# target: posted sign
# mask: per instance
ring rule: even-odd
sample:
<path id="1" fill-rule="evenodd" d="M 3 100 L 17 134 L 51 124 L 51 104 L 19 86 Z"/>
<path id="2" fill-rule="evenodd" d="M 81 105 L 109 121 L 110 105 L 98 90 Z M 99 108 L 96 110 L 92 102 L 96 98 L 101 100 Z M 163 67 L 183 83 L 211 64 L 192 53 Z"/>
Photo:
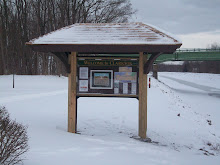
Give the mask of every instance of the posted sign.
<path id="1" fill-rule="evenodd" d="M 138 93 L 138 59 L 134 59 L 130 60 L 128 59 L 124 60 L 123 58 L 115 60 L 116 59 L 87 59 L 79 58 L 78 61 L 78 86 L 77 91 L 78 93 L 97 94 L 102 94 L 125 95 L 137 95 Z"/>

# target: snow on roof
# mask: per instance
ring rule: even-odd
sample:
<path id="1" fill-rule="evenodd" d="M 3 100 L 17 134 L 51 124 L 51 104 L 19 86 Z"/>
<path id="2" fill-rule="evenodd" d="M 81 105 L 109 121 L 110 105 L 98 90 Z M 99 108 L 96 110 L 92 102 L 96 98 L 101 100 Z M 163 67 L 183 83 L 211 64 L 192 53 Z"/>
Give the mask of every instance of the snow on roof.
<path id="1" fill-rule="evenodd" d="M 26 44 L 30 45 L 51 44 L 51 45 L 56 44 L 56 45 L 71 44 L 76 45 L 87 44 L 91 45 L 95 44 L 104 45 L 110 44 L 117 45 L 135 45 L 139 44 L 150 45 L 180 45 L 182 44 L 179 40 L 174 37 L 159 30 L 159 28 L 153 27 L 149 25 L 138 22 L 139 23 L 79 23 L 68 26 L 47 34 L 38 38 L 32 40 Z"/>

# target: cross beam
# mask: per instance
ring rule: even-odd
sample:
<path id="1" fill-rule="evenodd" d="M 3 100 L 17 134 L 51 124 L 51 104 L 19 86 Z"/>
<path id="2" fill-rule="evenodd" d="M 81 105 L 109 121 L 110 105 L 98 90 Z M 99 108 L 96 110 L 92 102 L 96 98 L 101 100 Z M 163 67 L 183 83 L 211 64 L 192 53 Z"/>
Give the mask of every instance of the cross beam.
<path id="1" fill-rule="evenodd" d="M 68 61 L 68 57 L 69 53 L 65 52 L 52 52 L 64 65 L 67 73 L 70 73 L 70 65 Z"/>
<path id="2" fill-rule="evenodd" d="M 149 59 L 144 65 L 144 74 L 148 74 L 153 64 L 153 63 L 157 58 L 158 57 L 163 53 L 161 52 L 157 53 L 152 53 L 152 54 Z"/>

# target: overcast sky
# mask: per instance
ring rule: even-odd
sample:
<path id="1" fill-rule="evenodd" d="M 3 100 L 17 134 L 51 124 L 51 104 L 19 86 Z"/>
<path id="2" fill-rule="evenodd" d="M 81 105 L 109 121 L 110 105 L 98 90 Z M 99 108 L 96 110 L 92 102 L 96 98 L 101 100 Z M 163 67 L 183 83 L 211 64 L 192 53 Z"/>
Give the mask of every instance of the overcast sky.
<path id="1" fill-rule="evenodd" d="M 182 47 L 189 48 L 205 48 L 209 45 L 215 42 L 220 43 L 220 0 L 131 0 L 132 5 L 133 3 L 133 8 L 138 10 L 134 17 L 134 21 L 140 21 L 145 23 L 149 23 L 174 34 L 181 38 L 183 45 Z"/>

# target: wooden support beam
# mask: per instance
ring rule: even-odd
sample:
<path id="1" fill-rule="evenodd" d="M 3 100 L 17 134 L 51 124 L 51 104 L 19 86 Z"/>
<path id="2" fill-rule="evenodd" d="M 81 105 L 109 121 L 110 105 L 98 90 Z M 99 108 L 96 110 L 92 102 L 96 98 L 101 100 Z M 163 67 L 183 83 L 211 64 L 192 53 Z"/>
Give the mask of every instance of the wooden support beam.
<path id="1" fill-rule="evenodd" d="M 77 85 L 76 79 L 77 73 L 77 57 L 76 52 L 72 52 L 69 56 L 70 72 L 68 76 L 68 132 L 75 133 L 77 132 L 77 101 L 76 97 L 77 91 L 76 93 Z"/>
<path id="2" fill-rule="evenodd" d="M 157 64 L 153 64 L 153 77 L 156 79 L 158 79 L 158 65 Z"/>
<path id="3" fill-rule="evenodd" d="M 148 74 L 153 64 L 153 63 L 157 58 L 158 57 L 163 53 L 161 52 L 159 53 L 153 53 L 150 57 L 148 61 L 144 64 L 144 74 Z"/>
<path id="4" fill-rule="evenodd" d="M 79 97 L 118 97 L 133 98 L 138 98 L 138 95 L 128 94 L 102 94 L 88 93 L 80 93 L 76 95 Z"/>
<path id="5" fill-rule="evenodd" d="M 144 139 L 146 138 L 147 124 L 147 74 L 144 74 L 144 65 L 147 61 L 147 55 L 143 55 L 145 54 L 142 52 L 140 52 L 139 57 L 139 132 L 138 134 L 140 138 Z"/>
<path id="6" fill-rule="evenodd" d="M 67 73 L 70 73 L 70 63 L 68 61 L 68 57 L 67 53 L 63 52 L 52 52 L 56 57 L 60 59 L 60 60 L 63 64 L 65 67 Z"/>

